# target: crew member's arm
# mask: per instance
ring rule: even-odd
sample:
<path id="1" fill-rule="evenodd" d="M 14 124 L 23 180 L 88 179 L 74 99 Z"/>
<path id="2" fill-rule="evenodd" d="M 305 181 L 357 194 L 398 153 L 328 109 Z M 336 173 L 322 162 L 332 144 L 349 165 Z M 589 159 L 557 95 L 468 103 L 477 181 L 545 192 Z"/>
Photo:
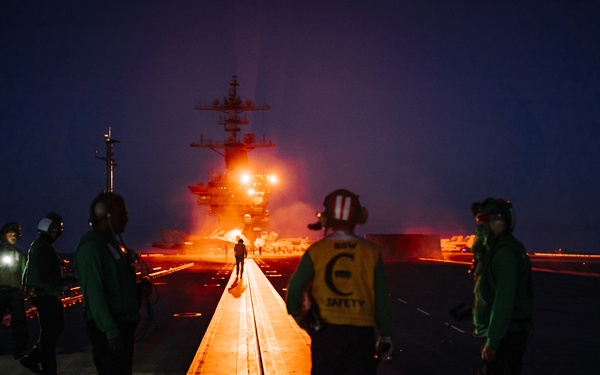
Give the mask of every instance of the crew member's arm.
<path id="1" fill-rule="evenodd" d="M 518 255 L 508 247 L 501 247 L 494 256 L 492 267 L 496 281 L 496 291 L 493 304 L 491 310 L 490 320 L 485 347 L 488 350 L 495 352 L 500 344 L 500 342 L 506 335 L 510 326 L 514 309 L 519 263 Z"/>
<path id="2" fill-rule="evenodd" d="M 109 341 L 117 338 L 121 335 L 110 312 L 108 302 L 105 297 L 105 289 L 102 272 L 102 265 L 101 252 L 97 251 L 97 244 L 92 241 L 88 241 L 78 246 L 75 259 L 77 276 L 80 284 L 86 307 L 90 317 L 94 320 L 99 330 L 105 333 Z"/>
<path id="3" fill-rule="evenodd" d="M 302 311 L 302 307 L 304 299 L 303 293 L 307 285 L 314 279 L 314 265 L 308 251 L 305 251 L 294 273 L 288 283 L 286 298 L 286 304 L 288 313 L 296 319 L 300 318 Z"/>
<path id="4" fill-rule="evenodd" d="M 19 257 L 20 264 L 20 268 L 21 286 L 20 290 L 23 291 L 25 286 L 24 284 L 26 265 L 26 256 L 27 255 L 23 254 Z"/>
<path id="5" fill-rule="evenodd" d="M 391 337 L 392 329 L 392 317 L 386 280 L 385 279 L 383 261 L 381 256 L 380 256 L 375 268 L 374 280 L 375 298 L 375 319 L 380 336 Z"/>

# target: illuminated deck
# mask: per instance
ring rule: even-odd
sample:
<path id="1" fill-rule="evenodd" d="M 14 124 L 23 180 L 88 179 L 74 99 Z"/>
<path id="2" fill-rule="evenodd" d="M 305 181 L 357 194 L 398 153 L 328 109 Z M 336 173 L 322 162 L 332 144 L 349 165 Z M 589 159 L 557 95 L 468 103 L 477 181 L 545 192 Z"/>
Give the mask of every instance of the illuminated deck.
<path id="1" fill-rule="evenodd" d="M 310 374 L 311 363 L 310 356 L 310 338 L 287 313 L 284 302 L 260 269 L 252 259 L 246 259 L 244 277 L 235 285 L 235 277 L 233 272 L 187 374 Z"/>
<path id="2" fill-rule="evenodd" d="M 244 281 L 233 288 L 231 275 L 234 265 L 231 257 L 218 256 L 198 257 L 175 255 L 149 258 L 157 268 L 155 287 L 160 297 L 153 306 L 155 330 L 144 335 L 144 323 L 138 328 L 134 360 L 134 375 L 225 374 L 308 374 L 310 365 L 309 339 L 286 314 L 281 297 L 299 258 L 282 255 L 263 256 L 247 260 Z M 395 324 L 393 329 L 394 349 L 393 360 L 379 366 L 378 375 L 458 375 L 472 373 L 473 367 L 479 360 L 480 343 L 472 337 L 472 323 L 465 321 L 455 322 L 447 311 L 459 303 L 472 300 L 472 277 L 467 273 L 469 263 L 407 259 L 384 262 Z M 534 315 L 537 328 L 528 346 L 524 363 L 524 374 L 534 375 L 565 374 L 592 375 L 598 372 L 596 349 L 599 345 L 600 320 L 589 318 L 600 315 L 600 301 L 592 296 L 600 287 L 600 273 L 592 272 L 599 263 L 592 257 L 552 257 L 551 264 L 546 257 L 535 255 L 534 260 Z M 81 316 L 80 303 L 65 307 L 66 326 L 57 346 L 58 372 L 63 375 L 96 375 L 92 357 L 92 349 L 85 331 L 85 323 Z M 0 325 L 0 374 L 27 375 L 32 373 L 13 359 L 11 330 Z M 31 346 L 38 337 L 38 322 L 32 319 L 29 323 Z"/>

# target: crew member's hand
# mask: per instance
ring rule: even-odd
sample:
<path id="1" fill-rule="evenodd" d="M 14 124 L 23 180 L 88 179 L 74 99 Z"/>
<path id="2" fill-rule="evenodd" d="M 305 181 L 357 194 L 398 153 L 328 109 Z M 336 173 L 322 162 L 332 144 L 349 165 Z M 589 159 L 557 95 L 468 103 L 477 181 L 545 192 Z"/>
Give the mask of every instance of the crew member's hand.
<path id="1" fill-rule="evenodd" d="M 109 348 L 113 353 L 117 353 L 121 352 L 124 348 L 124 344 L 123 340 L 121 336 L 117 336 L 117 337 L 108 340 L 108 344 Z"/>
<path id="2" fill-rule="evenodd" d="M 298 326 L 308 332 L 310 332 L 310 321 L 308 313 L 304 310 L 303 312 L 297 315 L 293 316 Z"/>
<path id="3" fill-rule="evenodd" d="M 390 360 L 392 353 L 393 349 L 393 345 L 391 337 L 385 337 L 379 336 L 376 345 L 376 358 L 381 361 L 382 360 Z"/>
<path id="4" fill-rule="evenodd" d="M 482 351 L 482 359 L 486 361 L 487 362 L 491 362 L 495 360 L 496 356 L 496 352 L 495 350 L 491 350 L 486 346 L 485 345 Z"/>
<path id="5" fill-rule="evenodd" d="M 307 313 L 312 307 L 312 300 L 309 293 L 305 290 L 303 293 L 302 311 L 303 313 Z"/>

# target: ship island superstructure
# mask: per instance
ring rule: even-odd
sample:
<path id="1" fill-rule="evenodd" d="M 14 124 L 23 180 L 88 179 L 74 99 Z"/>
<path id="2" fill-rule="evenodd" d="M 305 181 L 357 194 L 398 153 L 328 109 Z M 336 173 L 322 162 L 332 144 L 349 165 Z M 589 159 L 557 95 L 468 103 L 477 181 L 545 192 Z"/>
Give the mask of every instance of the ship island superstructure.
<path id="1" fill-rule="evenodd" d="M 272 148 L 276 145 L 271 141 L 266 141 L 264 134 L 261 139 L 257 140 L 254 134 L 247 133 L 238 139 L 238 134 L 241 130 L 241 126 L 250 124 L 245 113 L 253 111 L 263 111 L 271 109 L 268 105 L 255 106 L 251 99 L 242 100 L 237 92 L 238 84 L 237 77 L 233 75 L 228 94 L 222 100 L 214 99 L 210 105 L 196 105 L 195 109 L 201 111 L 212 111 L 221 112 L 217 124 L 222 126 L 227 134 L 227 139 L 223 141 L 205 141 L 202 134 L 199 141 L 189 145 L 195 148 L 207 148 L 223 156 L 225 160 L 225 171 L 221 173 L 213 173 L 209 181 L 205 184 L 200 182 L 192 186 L 188 186 L 192 194 L 196 195 L 198 205 L 207 207 L 210 215 L 218 218 L 220 229 L 226 230 L 238 228 L 246 238 L 254 240 L 256 234 L 261 233 L 269 224 L 268 220 L 269 212 L 267 208 L 272 185 L 275 181 L 275 177 L 270 174 L 260 172 L 251 167 L 248 158 L 248 152 L 258 148 Z"/>

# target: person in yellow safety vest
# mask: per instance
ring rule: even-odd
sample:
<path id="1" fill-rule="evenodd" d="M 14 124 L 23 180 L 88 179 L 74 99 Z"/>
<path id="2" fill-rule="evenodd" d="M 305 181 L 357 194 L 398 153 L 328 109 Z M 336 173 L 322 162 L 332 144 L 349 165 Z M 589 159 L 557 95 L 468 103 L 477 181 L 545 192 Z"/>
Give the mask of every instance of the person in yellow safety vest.
<path id="1" fill-rule="evenodd" d="M 367 210 L 361 206 L 357 195 L 345 189 L 341 189 L 328 194 L 324 201 L 325 211 L 319 214 L 319 222 L 309 225 L 310 229 L 332 229 L 333 233 L 313 244 L 306 250 L 288 284 L 286 300 L 287 311 L 311 337 L 312 366 L 311 374 L 376 374 L 378 360 L 390 359 L 393 346 L 391 338 L 391 312 L 380 246 L 353 234 L 356 224 L 364 224 L 367 219 Z"/>

